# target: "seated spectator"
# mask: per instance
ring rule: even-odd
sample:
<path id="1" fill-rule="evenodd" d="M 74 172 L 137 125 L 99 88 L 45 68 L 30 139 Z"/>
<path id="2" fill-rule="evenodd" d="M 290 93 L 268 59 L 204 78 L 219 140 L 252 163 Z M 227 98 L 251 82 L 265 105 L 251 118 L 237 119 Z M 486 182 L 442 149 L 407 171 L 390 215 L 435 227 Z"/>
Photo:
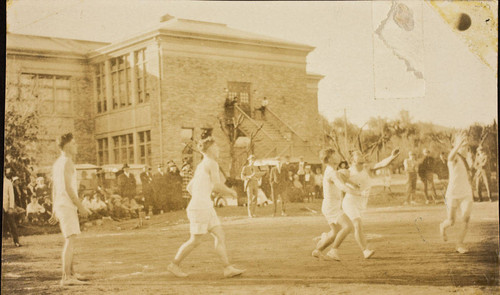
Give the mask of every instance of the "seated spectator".
<path id="1" fill-rule="evenodd" d="M 131 217 L 130 211 L 129 207 L 122 202 L 126 202 L 126 198 L 122 199 L 119 195 L 113 195 L 111 200 L 113 207 L 112 215 L 114 218 L 121 219 L 130 219 Z"/>
<path id="2" fill-rule="evenodd" d="M 90 208 L 91 212 L 100 218 L 105 219 L 111 219 L 108 208 L 107 204 L 102 200 L 103 196 L 98 193 L 95 193 L 92 197 L 90 201 Z"/>
<path id="3" fill-rule="evenodd" d="M 38 177 L 36 180 L 36 182 L 35 193 L 38 198 L 41 198 L 45 196 L 46 195 L 50 195 L 50 191 L 48 187 L 45 183 L 45 179 L 42 177 Z"/>
<path id="4" fill-rule="evenodd" d="M 42 214 L 46 212 L 45 211 L 44 207 L 39 204 L 38 201 L 37 197 L 33 196 L 32 198 L 31 196 L 31 201 L 27 206 L 26 213 L 28 220 L 29 223 L 36 224 L 40 224 L 44 222 Z"/>
<path id="5" fill-rule="evenodd" d="M 51 218 L 52 214 L 52 201 L 50 197 L 51 196 L 46 196 L 42 205 L 45 210 L 45 213 L 42 214 L 44 220 L 47 221 Z"/>
<path id="6" fill-rule="evenodd" d="M 91 205 L 90 198 L 88 194 L 85 194 L 83 197 L 82 204 L 86 209 L 91 210 Z"/>

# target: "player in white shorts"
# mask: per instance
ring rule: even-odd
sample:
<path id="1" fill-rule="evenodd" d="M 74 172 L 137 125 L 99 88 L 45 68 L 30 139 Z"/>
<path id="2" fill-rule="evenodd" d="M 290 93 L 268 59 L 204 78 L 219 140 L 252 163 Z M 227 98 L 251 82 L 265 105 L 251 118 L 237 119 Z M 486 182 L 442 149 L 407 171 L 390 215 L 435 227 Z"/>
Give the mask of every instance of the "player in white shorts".
<path id="1" fill-rule="evenodd" d="M 463 244 L 470 219 L 473 201 L 472 181 L 469 168 L 466 160 L 461 153 L 464 153 L 467 145 L 466 134 L 462 133 L 458 133 L 455 139 L 454 146 L 450 152 L 448 158 L 449 181 L 445 197 L 447 212 L 447 219 L 440 224 L 440 233 L 444 241 L 447 241 L 446 229 L 455 224 L 457 209 L 460 207 L 464 224 L 458 236 L 456 251 L 462 254 L 469 252 L 468 250 Z"/>
<path id="2" fill-rule="evenodd" d="M 370 168 L 365 163 L 365 158 L 361 152 L 357 151 L 353 152 L 351 165 L 349 169 L 348 177 L 349 181 L 355 184 L 360 188 L 356 193 L 347 192 L 343 200 L 342 205 L 343 210 L 352 222 L 354 226 L 354 236 L 363 253 L 364 258 L 369 259 L 374 253 L 374 251 L 367 248 L 366 237 L 364 233 L 362 221 L 362 213 L 366 207 L 372 183 L 372 177 L 375 171 L 387 167 L 399 154 L 399 149 L 395 149 L 388 158 L 381 161 Z"/>
<path id="3" fill-rule="evenodd" d="M 322 258 L 326 260 L 340 260 L 338 253 L 338 248 L 346 237 L 352 230 L 352 223 L 342 210 L 342 197 L 341 190 L 353 193 L 355 193 L 355 189 L 348 186 L 345 182 L 345 178 L 339 172 L 334 169 L 336 162 L 334 158 L 335 151 L 332 149 L 326 149 L 321 152 L 320 158 L 323 164 L 327 165 L 324 173 L 323 182 L 323 193 L 324 197 L 322 205 L 322 212 L 326 219 L 331 229 L 328 233 L 323 234 L 312 254 L 313 257 Z M 331 245 L 332 246 L 329 252 L 325 255 L 321 252 Z"/>
<path id="4" fill-rule="evenodd" d="M 187 208 L 187 215 L 190 222 L 190 239 L 183 244 L 179 249 L 173 261 L 168 266 L 168 270 L 178 277 L 185 277 L 189 276 L 178 267 L 182 261 L 197 247 L 202 243 L 202 237 L 209 232 L 215 239 L 215 251 L 219 256 L 224 266 L 224 277 L 232 277 L 240 275 L 245 271 L 233 267 L 229 262 L 226 249 L 225 236 L 219 220 L 213 206 L 213 202 L 211 198 L 212 191 L 231 195 L 237 198 L 237 193 L 233 190 L 224 185 L 221 181 L 219 167 L 216 160 L 219 156 L 219 149 L 209 131 L 202 133 L 202 139 L 199 144 L 199 149 L 203 155 L 203 159 L 197 167 L 194 175 L 187 188 L 192 197 Z"/>
<path id="5" fill-rule="evenodd" d="M 61 136 L 58 145 L 61 150 L 61 154 L 54 164 L 52 170 L 53 192 L 53 213 L 49 222 L 53 224 L 59 222 L 61 231 L 65 239 L 65 242 L 62 254 L 62 279 L 60 282 L 61 286 L 68 285 L 77 285 L 86 284 L 83 277 L 75 273 L 73 267 L 74 244 L 75 244 L 76 235 L 81 234 L 80 229 L 78 211 L 84 218 L 91 213 L 82 204 L 79 199 L 77 193 L 77 176 L 73 161 L 77 151 L 77 147 L 72 134 L 68 133 Z"/>

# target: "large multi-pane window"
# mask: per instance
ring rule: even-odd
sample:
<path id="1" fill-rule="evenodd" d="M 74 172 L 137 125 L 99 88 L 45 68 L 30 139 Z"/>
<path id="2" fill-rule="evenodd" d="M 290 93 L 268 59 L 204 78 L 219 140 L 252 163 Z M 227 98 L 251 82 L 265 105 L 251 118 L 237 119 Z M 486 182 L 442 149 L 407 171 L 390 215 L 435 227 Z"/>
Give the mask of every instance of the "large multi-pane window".
<path id="1" fill-rule="evenodd" d="M 71 92 L 71 84 L 69 76 L 41 74 L 23 73 L 22 72 L 20 81 L 21 95 L 24 100 L 33 97 L 40 99 L 40 106 L 38 109 L 42 115 L 72 115 Z"/>
<path id="2" fill-rule="evenodd" d="M 97 139 L 98 145 L 98 165 L 108 164 L 109 163 L 108 154 L 108 140 L 107 138 Z"/>
<path id="3" fill-rule="evenodd" d="M 121 163 L 125 164 L 126 163 L 134 163 L 134 147 L 133 134 L 129 134 L 121 135 L 112 137 L 113 143 L 113 158 L 115 164 Z"/>
<path id="4" fill-rule="evenodd" d="M 152 154 L 151 149 L 151 134 L 149 130 L 148 131 L 138 132 L 139 146 L 139 153 L 140 151 L 139 159 L 141 164 L 146 164 L 151 165 L 151 158 Z"/>
<path id="5" fill-rule="evenodd" d="M 149 96 L 146 91 L 147 65 L 147 61 L 145 52 L 145 48 L 134 52 L 135 62 L 136 87 L 137 101 L 138 103 L 149 102 Z"/>
<path id="6" fill-rule="evenodd" d="M 105 71 L 105 67 L 104 63 L 101 63 L 96 65 L 95 70 L 96 82 L 97 102 L 97 112 L 100 113 L 105 112 L 107 111 L 106 90 Z"/>
<path id="7" fill-rule="evenodd" d="M 130 58 L 129 54 L 110 59 L 111 71 L 111 81 L 112 97 L 113 109 L 129 106 L 131 105 L 131 97 L 130 93 L 131 87 L 131 79 Z"/>

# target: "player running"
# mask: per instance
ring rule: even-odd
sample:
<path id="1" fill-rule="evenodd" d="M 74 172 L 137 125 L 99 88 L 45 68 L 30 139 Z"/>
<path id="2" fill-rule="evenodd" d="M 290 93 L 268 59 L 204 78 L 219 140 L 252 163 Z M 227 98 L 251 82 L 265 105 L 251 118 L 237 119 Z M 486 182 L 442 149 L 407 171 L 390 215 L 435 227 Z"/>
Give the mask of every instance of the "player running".
<path id="1" fill-rule="evenodd" d="M 323 191 L 324 197 L 322 205 L 322 212 L 326 219 L 331 229 L 328 233 L 323 233 L 321 238 L 316 247 L 312 253 L 313 257 L 321 258 L 327 260 L 334 260 L 341 261 L 338 252 L 338 248 L 346 237 L 352 230 L 352 223 L 342 210 L 342 197 L 341 190 L 354 194 L 358 193 L 355 189 L 350 187 L 346 184 L 345 179 L 340 173 L 334 169 L 337 163 L 334 158 L 334 149 L 327 149 L 322 151 L 320 155 L 322 163 L 327 165 L 324 173 L 323 184 Z M 333 245 L 325 256 L 322 252 L 331 245 Z"/>
<path id="2" fill-rule="evenodd" d="M 237 198 L 237 193 L 223 184 L 220 178 L 219 166 L 216 161 L 219 155 L 219 148 L 208 130 L 202 134 L 199 149 L 203 155 L 203 159 L 197 167 L 194 176 L 188 185 L 187 189 L 192 197 L 187 209 L 187 215 L 190 222 L 190 239 L 183 244 L 179 249 L 173 261 L 168 266 L 168 270 L 178 277 L 187 277 L 188 275 L 179 266 L 182 261 L 197 247 L 202 243 L 202 237 L 209 232 L 215 239 L 215 251 L 219 256 L 224 266 L 224 276 L 226 278 L 240 275 L 245 271 L 233 267 L 229 262 L 226 249 L 225 236 L 221 224 L 213 207 L 211 196 L 212 191 L 231 195 Z"/>
<path id="3" fill-rule="evenodd" d="M 399 154 L 399 149 L 394 149 L 390 156 L 376 164 L 370 169 L 365 162 L 365 158 L 361 152 L 357 151 L 353 152 L 352 157 L 352 163 L 349 169 L 348 177 L 349 181 L 355 184 L 359 187 L 359 191 L 350 192 L 346 192 L 346 195 L 342 202 L 342 207 L 345 213 L 353 223 L 354 227 L 354 236 L 363 253 L 364 258 L 367 259 L 371 257 L 374 253 L 374 251 L 367 248 L 366 237 L 363 228 L 362 218 L 361 220 L 363 210 L 365 209 L 372 184 L 372 178 L 374 175 L 376 170 L 387 167 Z"/>
<path id="4" fill-rule="evenodd" d="M 450 152 L 448 158 L 449 181 L 445 197 L 447 212 L 447 219 L 440 224 L 440 233 L 444 241 L 447 241 L 446 229 L 455 224 L 457 210 L 459 206 L 460 208 L 464 225 L 458 235 L 456 251 L 462 254 L 468 253 L 468 249 L 463 244 L 470 219 L 473 201 L 472 181 L 469 167 L 466 160 L 462 154 L 466 152 L 467 143 L 466 134 L 464 133 L 458 133 L 455 139 L 454 146 Z"/>

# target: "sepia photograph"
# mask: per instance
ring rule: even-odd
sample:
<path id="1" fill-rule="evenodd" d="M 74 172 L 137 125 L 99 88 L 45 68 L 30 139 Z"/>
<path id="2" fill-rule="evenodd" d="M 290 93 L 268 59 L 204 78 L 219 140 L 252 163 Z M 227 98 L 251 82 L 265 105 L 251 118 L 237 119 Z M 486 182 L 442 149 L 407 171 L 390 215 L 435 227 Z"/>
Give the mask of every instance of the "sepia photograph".
<path id="1" fill-rule="evenodd" d="M 4 87 L 4 129 L 1 294 L 422 294 L 500 294 L 498 99 L 498 1 L 402 0 L 343 1 L 22 0 L 6 0 Z"/>

